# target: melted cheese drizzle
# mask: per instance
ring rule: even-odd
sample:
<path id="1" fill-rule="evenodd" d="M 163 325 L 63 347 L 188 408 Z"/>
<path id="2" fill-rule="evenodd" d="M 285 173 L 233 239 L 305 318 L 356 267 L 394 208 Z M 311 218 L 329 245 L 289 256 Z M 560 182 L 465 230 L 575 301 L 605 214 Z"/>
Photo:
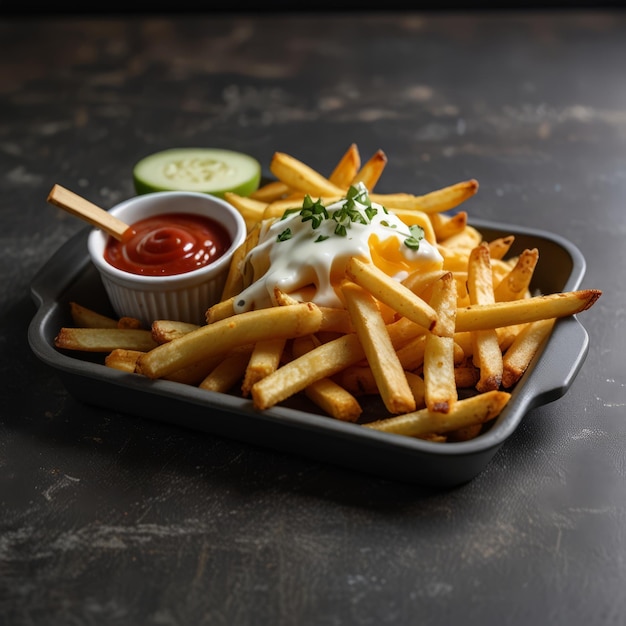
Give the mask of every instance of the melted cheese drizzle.
<path id="1" fill-rule="evenodd" d="M 409 248 L 403 242 L 412 235 L 408 225 L 378 203 L 372 202 L 371 207 L 377 209 L 376 214 L 368 217 L 365 212 L 367 205 L 355 200 L 353 207 L 363 215 L 367 223 L 351 222 L 344 237 L 335 234 L 336 220 L 326 219 L 314 230 L 311 221 L 303 221 L 300 212 L 289 213 L 277 220 L 268 220 L 262 224 L 258 245 L 249 252 L 244 261 L 244 281 L 248 286 L 235 298 L 234 309 L 236 313 L 273 306 L 275 287 L 299 299 L 305 299 L 321 306 L 344 308 L 337 288 L 345 276 L 345 267 L 352 256 L 369 261 L 397 280 L 402 280 L 412 272 L 420 270 L 424 272 L 443 267 L 443 259 L 436 247 L 425 239 L 421 239 L 418 250 Z M 346 199 L 326 207 L 329 214 L 343 207 Z M 290 233 L 289 239 L 279 240 L 288 228 Z M 361 183 L 357 188 L 361 194 L 368 192 Z M 303 290 L 303 298 L 298 295 L 298 290 Z"/>

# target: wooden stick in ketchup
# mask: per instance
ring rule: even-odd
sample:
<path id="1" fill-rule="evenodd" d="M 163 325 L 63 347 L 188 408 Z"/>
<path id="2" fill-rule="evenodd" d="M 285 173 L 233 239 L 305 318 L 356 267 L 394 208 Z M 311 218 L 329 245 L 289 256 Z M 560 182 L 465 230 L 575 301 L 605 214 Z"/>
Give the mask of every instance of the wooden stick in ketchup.
<path id="1" fill-rule="evenodd" d="M 134 231 L 129 225 L 115 217 L 103 209 L 71 191 L 57 184 L 55 184 L 48 196 L 47 201 L 52 204 L 86 221 L 96 227 L 101 229 L 115 238 L 120 241 L 125 241 L 132 237 Z"/>

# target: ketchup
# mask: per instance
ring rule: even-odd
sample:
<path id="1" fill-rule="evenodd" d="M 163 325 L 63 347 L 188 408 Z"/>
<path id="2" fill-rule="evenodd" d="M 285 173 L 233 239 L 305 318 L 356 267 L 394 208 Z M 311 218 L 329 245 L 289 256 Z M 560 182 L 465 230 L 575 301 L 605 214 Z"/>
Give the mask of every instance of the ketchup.
<path id="1" fill-rule="evenodd" d="M 188 213 L 169 213 L 146 218 L 131 225 L 132 235 L 120 241 L 110 237 L 105 248 L 104 257 L 107 262 L 118 269 L 135 274 L 151 276 L 162 276 L 182 274 L 201 268 L 213 262 L 223 255 L 232 243 L 230 236 L 224 227 L 212 218 Z"/>

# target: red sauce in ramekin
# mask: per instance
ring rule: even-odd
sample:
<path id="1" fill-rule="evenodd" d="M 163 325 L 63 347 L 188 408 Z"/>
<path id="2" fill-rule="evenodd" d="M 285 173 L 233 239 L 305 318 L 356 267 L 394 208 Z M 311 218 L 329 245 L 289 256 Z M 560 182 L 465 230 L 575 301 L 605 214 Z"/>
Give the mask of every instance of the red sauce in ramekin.
<path id="1" fill-rule="evenodd" d="M 223 255 L 232 243 L 231 237 L 224 227 L 216 221 L 208 217 L 189 213 L 168 213 L 144 219 L 132 224 L 132 235 L 119 241 L 111 237 L 107 243 L 104 253 L 105 260 L 114 267 L 130 273 L 149 276 L 164 276 L 182 274 L 201 268 L 213 262 Z"/>

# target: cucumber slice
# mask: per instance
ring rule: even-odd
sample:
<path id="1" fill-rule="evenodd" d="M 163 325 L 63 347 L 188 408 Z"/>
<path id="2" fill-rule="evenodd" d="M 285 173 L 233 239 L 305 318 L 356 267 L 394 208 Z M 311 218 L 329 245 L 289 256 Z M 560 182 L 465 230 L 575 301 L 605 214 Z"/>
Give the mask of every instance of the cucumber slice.
<path id="1" fill-rule="evenodd" d="M 152 154 L 139 161 L 133 169 L 133 180 L 137 195 L 158 191 L 183 190 L 201 192 L 223 197 L 225 192 L 233 192 L 246 197 L 259 187 L 261 175 L 261 164 L 249 155 L 229 150 L 212 148 L 174 148 Z"/>

